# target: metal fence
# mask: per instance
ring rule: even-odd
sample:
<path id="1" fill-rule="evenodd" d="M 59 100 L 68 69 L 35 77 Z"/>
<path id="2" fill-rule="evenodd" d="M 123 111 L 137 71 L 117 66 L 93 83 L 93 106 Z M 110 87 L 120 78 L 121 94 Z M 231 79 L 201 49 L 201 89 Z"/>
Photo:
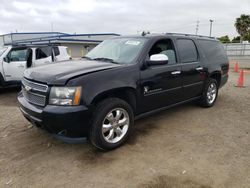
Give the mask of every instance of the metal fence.
<path id="1" fill-rule="evenodd" d="M 234 43 L 227 43 L 229 44 L 224 44 L 224 47 L 226 51 L 228 56 L 235 57 L 233 56 L 242 57 L 250 57 L 250 44 Z"/>

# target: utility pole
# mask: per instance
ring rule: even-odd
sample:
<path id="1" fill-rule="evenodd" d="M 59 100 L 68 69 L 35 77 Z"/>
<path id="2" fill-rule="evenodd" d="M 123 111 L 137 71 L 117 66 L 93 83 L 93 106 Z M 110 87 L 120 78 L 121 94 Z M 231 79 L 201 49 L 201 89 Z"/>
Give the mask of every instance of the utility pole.
<path id="1" fill-rule="evenodd" d="M 199 27 L 199 20 L 197 21 L 196 30 L 196 35 L 198 35 Z"/>
<path id="2" fill-rule="evenodd" d="M 209 22 L 210 20 L 210 36 L 209 34 L 210 38 L 212 34 L 212 26 L 213 22 L 215 21 L 210 19 Z"/>
<path id="3" fill-rule="evenodd" d="M 51 32 L 55 31 L 54 30 L 53 26 L 53 22 L 51 22 Z"/>

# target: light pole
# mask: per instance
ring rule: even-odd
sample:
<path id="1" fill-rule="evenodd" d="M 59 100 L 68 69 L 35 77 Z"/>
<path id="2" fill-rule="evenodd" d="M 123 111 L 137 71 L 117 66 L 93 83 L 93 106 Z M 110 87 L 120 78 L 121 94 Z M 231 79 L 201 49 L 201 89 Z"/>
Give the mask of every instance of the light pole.
<path id="1" fill-rule="evenodd" d="M 197 21 L 196 30 L 196 35 L 198 35 L 199 25 L 199 21 Z"/>
<path id="2" fill-rule="evenodd" d="M 210 19 L 209 22 L 210 20 L 210 36 L 209 34 L 210 38 L 212 34 L 212 26 L 213 22 L 215 21 Z"/>

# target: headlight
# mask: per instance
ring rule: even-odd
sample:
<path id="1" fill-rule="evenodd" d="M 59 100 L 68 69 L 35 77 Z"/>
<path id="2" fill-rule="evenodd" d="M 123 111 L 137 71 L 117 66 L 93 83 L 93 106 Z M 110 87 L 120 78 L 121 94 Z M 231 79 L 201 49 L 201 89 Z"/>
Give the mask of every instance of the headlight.
<path id="1" fill-rule="evenodd" d="M 72 106 L 79 105 L 80 104 L 81 92 L 81 87 L 52 87 L 50 92 L 49 103 L 49 104 L 54 105 L 68 106 Z"/>

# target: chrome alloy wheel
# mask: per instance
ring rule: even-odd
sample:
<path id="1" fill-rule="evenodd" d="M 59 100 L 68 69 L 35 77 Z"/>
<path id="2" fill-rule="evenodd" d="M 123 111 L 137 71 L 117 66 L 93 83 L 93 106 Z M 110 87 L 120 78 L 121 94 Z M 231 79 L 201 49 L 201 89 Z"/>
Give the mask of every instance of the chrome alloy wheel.
<path id="1" fill-rule="evenodd" d="M 114 143 L 112 144 L 119 142 L 126 134 L 128 130 L 130 121 L 129 122 L 129 117 L 128 113 L 125 109 L 119 108 L 117 108 L 112 110 L 105 116 L 102 126 L 102 134 L 105 141 L 109 143 Z"/>
<path id="2" fill-rule="evenodd" d="M 215 101 L 217 93 L 217 87 L 215 83 L 211 83 L 208 88 L 207 93 L 207 101 L 210 105 L 211 104 Z"/>

